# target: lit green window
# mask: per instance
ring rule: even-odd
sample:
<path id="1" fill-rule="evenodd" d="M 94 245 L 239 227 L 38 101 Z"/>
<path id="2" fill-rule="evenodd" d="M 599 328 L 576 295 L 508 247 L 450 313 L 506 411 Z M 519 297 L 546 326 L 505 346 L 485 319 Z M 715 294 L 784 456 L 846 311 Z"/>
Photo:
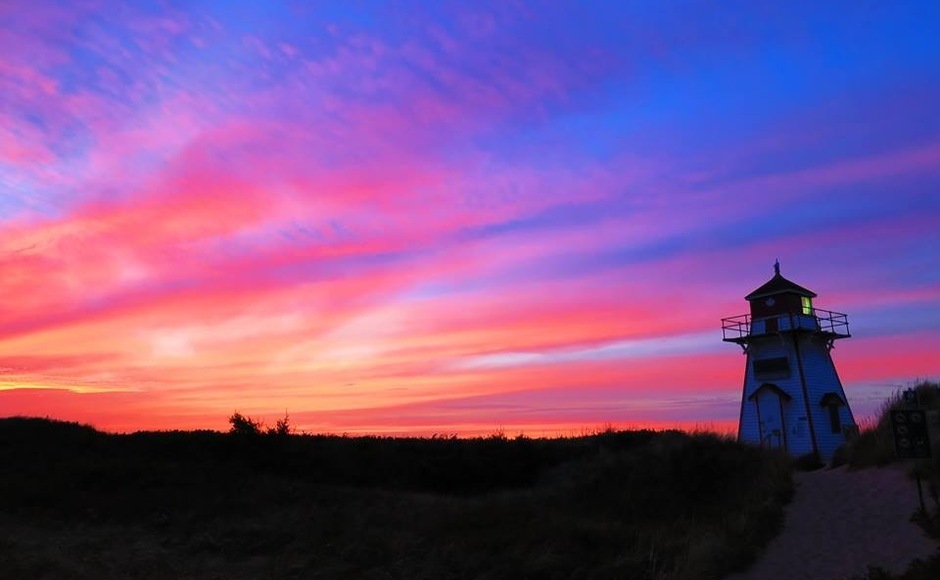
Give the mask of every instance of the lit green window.
<path id="1" fill-rule="evenodd" d="M 813 314 L 812 301 L 810 297 L 805 297 L 805 296 L 801 298 L 802 304 L 802 313 L 809 315 Z"/>

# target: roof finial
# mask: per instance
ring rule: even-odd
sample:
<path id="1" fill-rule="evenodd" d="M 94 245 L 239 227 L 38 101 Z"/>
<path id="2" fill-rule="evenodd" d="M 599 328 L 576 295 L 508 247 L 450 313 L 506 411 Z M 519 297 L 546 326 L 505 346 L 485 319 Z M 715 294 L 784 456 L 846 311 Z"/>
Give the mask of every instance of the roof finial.
<path id="1" fill-rule="evenodd" d="M 780 274 L 780 266 L 779 259 L 777 259 L 776 261 L 775 259 L 774 269 L 775 275 L 779 276 Z"/>

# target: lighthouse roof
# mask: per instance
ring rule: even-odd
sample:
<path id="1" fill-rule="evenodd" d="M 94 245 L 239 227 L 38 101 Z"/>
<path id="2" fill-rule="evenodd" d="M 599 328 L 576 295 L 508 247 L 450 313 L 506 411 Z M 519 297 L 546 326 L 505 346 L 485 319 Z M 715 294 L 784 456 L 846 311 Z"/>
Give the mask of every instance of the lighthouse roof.
<path id="1" fill-rule="evenodd" d="M 789 280 L 781 275 L 778 261 L 775 265 L 775 274 L 770 280 L 753 291 L 744 298 L 748 301 L 772 295 L 776 295 L 784 293 L 791 293 L 812 298 L 817 296 L 816 293 Z"/>

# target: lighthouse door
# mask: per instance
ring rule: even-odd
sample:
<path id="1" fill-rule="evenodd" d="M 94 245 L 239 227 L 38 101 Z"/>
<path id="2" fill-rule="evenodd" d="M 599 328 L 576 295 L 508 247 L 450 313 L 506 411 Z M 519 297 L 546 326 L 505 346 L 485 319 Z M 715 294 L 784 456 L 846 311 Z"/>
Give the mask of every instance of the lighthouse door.
<path id="1" fill-rule="evenodd" d="M 786 438 L 783 412 L 784 398 L 779 390 L 767 388 L 758 393 L 755 402 L 758 407 L 758 413 L 761 441 L 761 446 L 773 448 L 786 448 Z"/>

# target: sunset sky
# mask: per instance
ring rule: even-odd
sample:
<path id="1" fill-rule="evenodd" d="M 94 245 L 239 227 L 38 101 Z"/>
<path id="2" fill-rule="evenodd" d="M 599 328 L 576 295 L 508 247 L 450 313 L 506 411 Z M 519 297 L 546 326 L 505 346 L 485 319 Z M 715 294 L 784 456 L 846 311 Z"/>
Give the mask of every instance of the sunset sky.
<path id="1" fill-rule="evenodd" d="M 287 411 L 295 427 L 308 432 L 571 435 L 603 427 L 729 427 L 737 421 L 745 360 L 739 347 L 721 341 L 720 319 L 747 311 L 743 296 L 770 278 L 777 258 L 786 277 L 817 292 L 816 306 L 848 313 L 853 338 L 838 342 L 832 354 L 856 414 L 865 418 L 897 387 L 940 373 L 940 2 L 917 2 L 569 2 L 63 1 L 0 1 L 0 416 L 29 415 L 80 421 L 107 430 L 225 428 L 233 410 L 272 423 Z"/>

